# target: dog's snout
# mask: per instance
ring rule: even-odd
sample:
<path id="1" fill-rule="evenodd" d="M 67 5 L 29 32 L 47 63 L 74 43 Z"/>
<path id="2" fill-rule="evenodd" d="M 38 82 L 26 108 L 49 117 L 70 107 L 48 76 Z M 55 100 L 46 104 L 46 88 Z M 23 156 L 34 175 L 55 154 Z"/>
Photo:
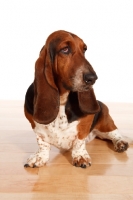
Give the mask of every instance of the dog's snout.
<path id="1" fill-rule="evenodd" d="M 95 82 L 98 78 L 96 74 L 92 74 L 88 73 L 83 75 L 83 79 L 86 84 L 94 84 Z"/>

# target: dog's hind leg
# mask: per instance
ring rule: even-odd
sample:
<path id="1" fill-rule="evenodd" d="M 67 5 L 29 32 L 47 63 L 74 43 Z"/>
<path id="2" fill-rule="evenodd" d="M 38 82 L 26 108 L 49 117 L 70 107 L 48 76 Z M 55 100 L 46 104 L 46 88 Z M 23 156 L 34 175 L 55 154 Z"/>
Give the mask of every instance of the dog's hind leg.
<path id="1" fill-rule="evenodd" d="M 95 126 L 93 130 L 93 133 L 98 137 L 102 139 L 108 139 L 112 141 L 113 142 L 115 151 L 120 152 L 124 152 L 128 147 L 128 143 L 125 139 L 120 133 L 115 124 L 109 113 L 109 109 L 108 108 L 105 104 L 101 103 L 101 112 L 98 120 L 96 125 Z"/>
<path id="2" fill-rule="evenodd" d="M 101 132 L 98 130 L 94 129 L 93 131 L 96 136 L 102 139 L 107 139 L 112 141 L 113 142 L 115 151 L 119 152 L 123 152 L 127 150 L 128 146 L 128 143 L 121 134 L 120 134 L 118 129 L 112 130 L 114 131 L 106 132 Z"/>

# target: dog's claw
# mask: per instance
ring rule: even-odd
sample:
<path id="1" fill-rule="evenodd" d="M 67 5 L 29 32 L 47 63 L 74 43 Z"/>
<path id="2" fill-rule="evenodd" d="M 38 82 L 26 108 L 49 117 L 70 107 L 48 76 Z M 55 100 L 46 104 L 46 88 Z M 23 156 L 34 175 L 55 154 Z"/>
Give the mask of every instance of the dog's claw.
<path id="1" fill-rule="evenodd" d="M 86 168 L 86 165 L 85 164 L 81 164 L 80 168 L 81 167 L 82 168 Z"/>
<path id="2" fill-rule="evenodd" d="M 74 166 L 77 167 L 77 163 L 75 163 Z"/>
<path id="3" fill-rule="evenodd" d="M 24 167 L 26 168 L 30 167 L 29 164 L 25 164 Z"/>
<path id="4" fill-rule="evenodd" d="M 33 168 L 37 168 L 36 164 L 33 164 Z"/>

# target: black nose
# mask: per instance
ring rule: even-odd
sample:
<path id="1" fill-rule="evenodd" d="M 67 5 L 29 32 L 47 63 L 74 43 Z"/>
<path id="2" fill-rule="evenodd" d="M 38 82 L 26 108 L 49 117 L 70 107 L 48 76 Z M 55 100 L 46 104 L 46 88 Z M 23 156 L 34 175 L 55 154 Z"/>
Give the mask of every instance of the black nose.
<path id="1" fill-rule="evenodd" d="M 92 74 L 88 73 L 83 75 L 83 79 L 86 84 L 91 84 L 91 85 L 95 83 L 95 82 L 98 78 L 96 74 Z"/>

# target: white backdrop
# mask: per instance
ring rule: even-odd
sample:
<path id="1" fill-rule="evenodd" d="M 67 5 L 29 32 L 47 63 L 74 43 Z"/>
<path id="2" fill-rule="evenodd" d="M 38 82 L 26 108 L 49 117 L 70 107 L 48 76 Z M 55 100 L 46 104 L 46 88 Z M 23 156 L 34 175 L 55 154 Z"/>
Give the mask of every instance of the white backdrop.
<path id="1" fill-rule="evenodd" d="M 47 37 L 51 32 L 58 30 L 66 30 L 75 33 L 84 40 L 88 47 L 86 57 L 92 65 L 99 77 L 94 87 L 97 99 L 104 101 L 115 102 L 133 102 L 132 92 L 133 92 L 133 75 L 132 71 L 133 65 L 133 0 L 0 0 L 0 99 L 10 99 L 23 100 L 25 95 L 26 89 L 33 80 L 34 76 L 34 64 L 39 54 L 40 50 L 44 44 Z"/>

